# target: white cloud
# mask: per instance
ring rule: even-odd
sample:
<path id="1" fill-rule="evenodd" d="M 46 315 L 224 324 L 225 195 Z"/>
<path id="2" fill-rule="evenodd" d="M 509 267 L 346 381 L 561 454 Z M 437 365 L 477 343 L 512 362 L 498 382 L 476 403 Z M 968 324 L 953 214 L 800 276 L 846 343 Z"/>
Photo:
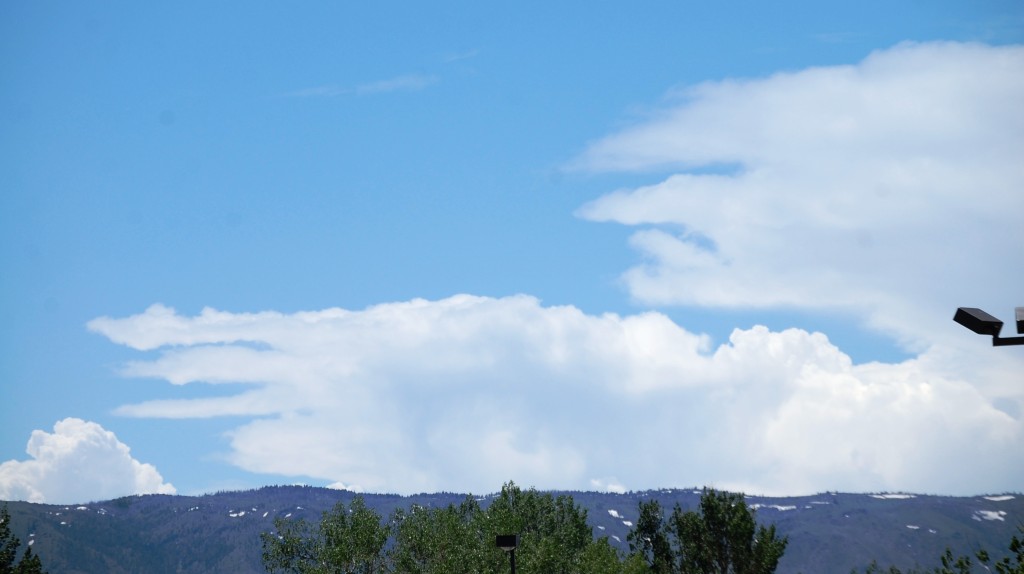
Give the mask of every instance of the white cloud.
<path id="1" fill-rule="evenodd" d="M 476 48 L 460 52 L 455 52 L 447 54 L 442 58 L 445 63 L 450 63 L 473 59 L 480 55 L 480 49 Z"/>
<path id="2" fill-rule="evenodd" d="M 1018 299 L 1024 280 L 1021 247 L 1024 243 L 1024 106 L 1024 47 L 942 43 L 902 45 L 873 54 L 857 65 L 816 68 L 759 79 L 710 82 L 677 92 L 666 109 L 643 123 L 597 141 L 572 165 L 596 171 L 674 169 L 677 173 L 649 186 L 609 193 L 578 210 L 583 218 L 640 226 L 630 241 L 645 260 L 623 276 L 632 296 L 644 303 L 720 307 L 832 308 L 860 314 L 867 324 L 895 336 L 910 349 L 923 350 L 933 343 L 964 338 L 966 332 L 950 321 L 957 306 L 979 306 L 1002 316 L 1024 302 Z M 735 166 L 735 172 L 716 168 L 702 174 L 692 168 Z"/>
<path id="3" fill-rule="evenodd" d="M 623 485 L 614 477 L 608 477 L 610 478 L 592 479 L 590 481 L 590 489 L 597 492 L 606 492 L 622 494 L 627 492 L 627 488 Z M 614 513 L 612 517 L 618 517 Z M 609 511 L 610 514 L 615 511 Z"/>
<path id="4" fill-rule="evenodd" d="M 357 485 L 347 485 L 341 482 L 335 482 L 327 485 L 325 488 L 346 491 L 355 492 L 362 492 L 362 488 Z"/>
<path id="5" fill-rule="evenodd" d="M 191 318 L 157 305 L 134 317 L 94 319 L 89 328 L 136 350 L 158 350 L 154 359 L 128 364 L 126 375 L 161 378 L 178 385 L 239 381 L 253 384 L 248 390 L 226 397 L 152 401 L 119 408 L 127 416 L 180 418 L 243 415 L 254 417 L 231 431 L 229 461 L 250 471 L 357 484 L 369 491 L 414 492 L 445 490 L 491 492 L 507 479 L 542 488 L 587 488 L 598 482 L 608 488 L 713 485 L 762 493 L 802 493 L 834 489 L 858 491 L 997 492 L 1016 489 L 1024 472 L 1024 423 L 994 406 L 991 395 L 960 373 L 979 362 L 942 346 L 901 364 L 854 364 L 823 335 L 794 329 L 774 333 L 762 327 L 734 331 L 728 342 L 715 348 L 706 336 L 690 333 L 660 313 L 590 316 L 573 307 L 546 307 L 526 295 L 497 299 L 462 295 L 443 300 L 383 304 L 360 311 L 333 309 L 311 312 L 238 314 L 207 310 Z M 1024 403 L 1019 384 L 1002 390 L 1006 400 Z"/>
<path id="6" fill-rule="evenodd" d="M 434 76 L 418 74 L 408 74 L 384 80 L 366 83 L 351 87 L 329 85 L 303 89 L 287 93 L 286 96 L 293 97 L 335 97 L 347 95 L 369 95 L 402 91 L 420 91 L 438 82 L 438 78 Z"/>
<path id="7" fill-rule="evenodd" d="M 645 303 L 700 306 L 840 309 L 897 338 L 917 355 L 905 362 L 855 364 L 823 335 L 799 330 L 738 329 L 718 347 L 658 313 L 592 316 L 572 307 L 544 307 L 528 296 L 495 299 L 467 296 L 383 304 L 361 311 L 337 309 L 290 314 L 204 312 L 191 318 L 157 305 L 133 317 L 95 319 L 89 327 L 114 341 L 157 356 L 126 365 L 125 375 L 163 379 L 175 385 L 250 382 L 248 390 L 222 397 L 151 401 L 119 407 L 123 415 L 142 417 L 250 417 L 231 432 L 229 460 L 245 470 L 357 484 L 370 491 L 492 491 L 507 479 L 544 488 L 714 486 L 767 494 L 825 491 L 917 491 L 967 494 L 1016 490 L 1024 470 L 1024 391 L 1019 384 L 1024 358 L 1015 348 L 997 349 L 950 321 L 956 306 L 979 306 L 1001 315 L 1019 303 L 1024 202 L 1024 48 L 955 44 L 907 44 L 872 55 L 858 65 L 811 69 L 759 79 L 707 83 L 677 93 L 671 107 L 645 123 L 598 141 L 573 165 L 590 170 L 678 169 L 675 175 L 645 187 L 611 193 L 581 208 L 583 218 L 640 226 L 631 240 L 645 261 L 624 275 L 633 297 Z"/>
<path id="8" fill-rule="evenodd" d="M 56 423 L 52 434 L 41 430 L 33 430 L 26 449 L 32 459 L 24 461 L 11 460 L 0 464 L 0 500 L 24 500 L 40 503 L 72 503 L 109 499 L 125 495 L 155 493 L 174 494 L 176 489 L 169 483 L 165 483 L 155 467 L 133 459 L 128 446 L 118 440 L 114 434 L 95 423 L 75 418 L 67 418 Z"/>
<path id="9" fill-rule="evenodd" d="M 361 95 L 365 95 L 398 91 L 419 91 L 437 82 L 437 77 L 416 74 L 412 74 L 360 85 L 356 88 L 355 92 Z"/>

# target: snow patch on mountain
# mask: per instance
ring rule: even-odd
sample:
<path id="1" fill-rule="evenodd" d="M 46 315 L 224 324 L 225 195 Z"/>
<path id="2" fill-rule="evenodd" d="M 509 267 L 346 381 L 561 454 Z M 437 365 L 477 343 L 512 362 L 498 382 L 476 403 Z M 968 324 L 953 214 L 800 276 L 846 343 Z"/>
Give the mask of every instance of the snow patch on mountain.
<path id="1" fill-rule="evenodd" d="M 972 517 L 974 520 L 979 521 L 985 520 L 990 521 L 1005 521 L 1006 511 L 977 510 Z"/>
<path id="2" fill-rule="evenodd" d="M 749 506 L 751 509 L 756 510 L 764 508 L 768 509 L 772 509 L 780 511 L 786 511 L 795 510 L 797 507 L 794 505 L 763 504 L 760 503 L 750 504 Z"/>

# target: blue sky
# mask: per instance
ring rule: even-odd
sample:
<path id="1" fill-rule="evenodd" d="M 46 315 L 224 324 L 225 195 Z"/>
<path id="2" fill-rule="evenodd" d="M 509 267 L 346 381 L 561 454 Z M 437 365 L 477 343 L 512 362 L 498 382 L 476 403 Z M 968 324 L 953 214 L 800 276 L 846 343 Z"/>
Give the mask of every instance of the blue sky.
<path id="1" fill-rule="evenodd" d="M 1020 300 L 1024 158 L 1024 8 L 1016 1 L 973 2 L 761 3 L 523 3 L 497 6 L 474 3 L 273 6 L 6 3 L 0 10 L 0 386 L 0 497 L 67 502 L 153 491 L 189 493 L 295 482 L 382 491 L 495 490 L 507 479 L 543 488 L 628 489 L 709 484 L 761 493 L 902 490 L 966 494 L 1020 489 L 1024 468 L 1024 355 L 1015 348 L 996 348 L 949 321 L 957 305 L 980 306 L 1008 321 Z"/>

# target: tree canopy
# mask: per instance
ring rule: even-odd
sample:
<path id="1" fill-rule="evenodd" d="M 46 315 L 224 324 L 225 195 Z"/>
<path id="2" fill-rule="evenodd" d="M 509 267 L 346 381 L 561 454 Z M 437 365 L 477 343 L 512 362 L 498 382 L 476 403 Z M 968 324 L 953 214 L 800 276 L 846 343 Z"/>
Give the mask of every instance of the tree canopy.
<path id="1" fill-rule="evenodd" d="M 457 574 L 482 573 L 505 574 L 509 568 L 509 557 L 494 544 L 497 534 L 519 533 L 519 547 L 514 551 L 521 571 L 560 574 L 626 574 L 628 565 L 605 538 L 595 540 L 584 509 L 577 505 L 569 495 L 555 496 L 532 489 L 524 490 L 510 482 L 503 486 L 500 494 L 485 508 L 474 498 L 468 496 L 461 504 L 438 508 L 415 506 L 397 510 L 385 521 L 356 497 L 347 508 L 343 503 L 325 513 L 317 526 L 301 520 L 275 519 L 275 531 L 262 534 L 264 566 L 271 572 L 314 574 L 333 572 L 349 574 L 375 574 L 386 571 L 397 574 Z"/>
<path id="2" fill-rule="evenodd" d="M 702 494 L 698 511 L 685 511 L 677 504 L 670 516 L 666 519 L 659 503 L 655 500 L 640 503 L 638 524 L 629 537 L 631 552 L 643 558 L 652 574 L 771 574 L 775 571 L 788 543 L 787 537 L 777 537 L 774 525 L 766 527 L 757 524 L 754 511 L 746 505 L 743 495 L 706 489 Z"/>
<path id="3" fill-rule="evenodd" d="M 301 520 L 275 519 L 276 532 L 263 533 L 264 564 L 270 572 L 314 574 L 333 572 L 349 574 L 459 574 L 480 573 L 503 574 L 509 571 L 509 556 L 495 545 L 496 535 L 518 533 L 517 569 L 527 573 L 568 574 L 772 574 L 785 548 L 787 539 L 777 537 L 773 527 L 758 526 L 741 495 L 704 491 L 699 512 L 684 512 L 678 505 L 667 520 L 657 500 L 640 504 L 640 518 L 628 538 L 632 552 L 623 556 L 605 537 L 595 538 L 585 510 L 568 495 L 555 495 L 522 489 L 510 481 L 486 508 L 469 496 L 462 503 L 441 508 L 415 506 L 397 510 L 385 521 L 357 497 L 347 506 L 340 504 L 324 514 L 318 526 Z"/>

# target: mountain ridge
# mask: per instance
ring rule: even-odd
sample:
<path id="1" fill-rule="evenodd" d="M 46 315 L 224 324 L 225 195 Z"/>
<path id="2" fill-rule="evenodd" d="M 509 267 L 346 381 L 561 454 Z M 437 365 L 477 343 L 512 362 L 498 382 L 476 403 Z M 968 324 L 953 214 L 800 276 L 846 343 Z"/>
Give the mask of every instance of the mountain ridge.
<path id="1" fill-rule="evenodd" d="M 468 494 L 446 492 L 409 495 L 365 493 L 295 485 L 197 495 L 135 495 L 105 501 L 61 505 L 8 501 L 13 533 L 40 555 L 50 573 L 79 574 L 133 572 L 212 572 L 263 573 L 259 533 L 272 530 L 274 517 L 318 521 L 322 512 L 360 496 L 385 519 L 398 508 L 459 504 Z M 933 566 L 947 546 L 958 554 L 972 554 L 983 547 L 996 557 L 1005 555 L 1007 543 L 1024 519 L 1024 494 L 1004 493 L 962 497 L 903 493 L 830 493 L 785 497 L 745 495 L 748 506 L 756 510 L 759 523 L 775 524 L 780 534 L 789 536 L 789 545 L 777 573 L 848 572 L 866 567 L 872 560 L 904 569 Z M 586 511 L 595 537 L 607 536 L 614 547 L 627 551 L 626 537 L 636 520 L 639 501 L 654 498 L 668 511 L 678 503 L 684 509 L 698 508 L 701 488 L 672 488 L 618 493 L 577 491 L 545 491 L 556 495 L 567 494 Z M 494 493 L 475 497 L 486 507 Z"/>

